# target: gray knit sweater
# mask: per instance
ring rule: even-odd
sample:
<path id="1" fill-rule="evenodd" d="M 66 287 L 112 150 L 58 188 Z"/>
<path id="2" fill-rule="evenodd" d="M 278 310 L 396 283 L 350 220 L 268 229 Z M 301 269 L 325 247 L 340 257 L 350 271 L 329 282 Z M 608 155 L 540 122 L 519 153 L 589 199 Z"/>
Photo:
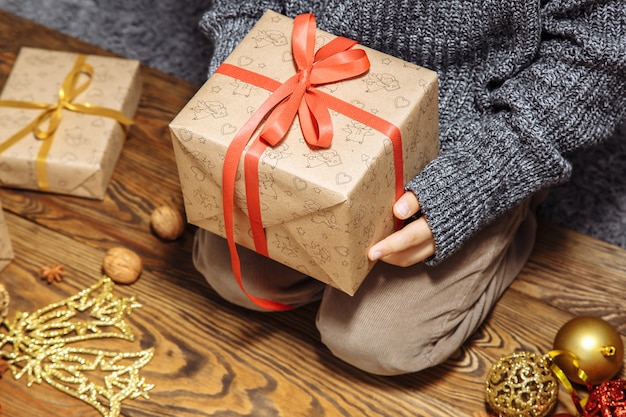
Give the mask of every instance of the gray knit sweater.
<path id="1" fill-rule="evenodd" d="M 354 39 L 370 47 L 437 71 L 440 78 L 439 106 L 441 151 L 439 156 L 406 186 L 417 195 L 435 238 L 436 254 L 427 261 L 436 264 L 454 252 L 474 233 L 540 189 L 566 181 L 572 168 L 564 156 L 571 150 L 599 142 L 611 135 L 620 121 L 626 119 L 626 1 L 620 0 L 307 0 L 214 0 L 213 6 L 203 17 L 200 27 L 214 41 L 215 53 L 210 64 L 210 74 L 221 63 L 267 8 L 292 17 L 299 13 L 314 12 L 320 29 Z"/>

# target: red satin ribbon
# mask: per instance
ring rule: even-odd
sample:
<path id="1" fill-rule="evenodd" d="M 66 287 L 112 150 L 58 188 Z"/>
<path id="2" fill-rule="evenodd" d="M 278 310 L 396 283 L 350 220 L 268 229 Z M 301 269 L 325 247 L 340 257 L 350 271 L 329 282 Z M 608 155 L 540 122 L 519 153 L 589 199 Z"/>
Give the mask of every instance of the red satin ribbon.
<path id="1" fill-rule="evenodd" d="M 357 42 L 339 36 L 315 52 L 316 23 L 313 15 L 305 14 L 295 17 L 292 38 L 293 57 L 296 63 L 297 73 L 283 83 L 253 72 L 228 64 L 222 64 L 215 72 L 229 76 L 273 92 L 236 134 L 226 152 L 223 169 L 223 181 L 222 186 L 225 232 L 230 251 L 232 270 L 241 289 L 254 303 L 268 310 L 286 310 L 294 307 L 254 296 L 245 291 L 242 279 L 240 262 L 234 237 L 234 202 L 235 180 L 241 155 L 245 153 L 244 170 L 248 211 L 256 252 L 268 256 L 267 243 L 261 217 L 258 170 L 259 159 L 267 146 L 274 146 L 281 142 L 290 128 L 297 113 L 305 140 L 312 148 L 327 148 L 332 144 L 333 128 L 329 108 L 382 132 L 392 140 L 396 175 L 396 198 L 403 194 L 403 164 L 401 134 L 397 127 L 374 115 L 315 89 L 316 86 L 348 79 L 365 73 L 370 67 L 366 52 L 360 49 L 351 49 Z M 259 135 L 246 151 L 245 149 L 257 128 L 267 118 Z"/>

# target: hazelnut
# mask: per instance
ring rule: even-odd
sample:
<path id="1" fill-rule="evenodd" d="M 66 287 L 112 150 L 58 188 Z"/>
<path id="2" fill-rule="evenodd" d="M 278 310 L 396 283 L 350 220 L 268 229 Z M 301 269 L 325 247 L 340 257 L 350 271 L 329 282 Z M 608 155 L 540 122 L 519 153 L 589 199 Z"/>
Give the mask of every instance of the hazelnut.
<path id="1" fill-rule="evenodd" d="M 103 272 L 115 282 L 122 284 L 130 284 L 136 281 L 141 273 L 143 268 L 143 264 L 141 259 L 134 251 L 121 247 L 112 247 L 106 254 L 103 261 Z"/>
<path id="2" fill-rule="evenodd" d="M 9 294 L 3 284 L 0 284 L 0 323 L 7 317 L 8 313 L 8 308 L 10 300 Z"/>
<path id="3" fill-rule="evenodd" d="M 151 217 L 151 225 L 154 232 L 163 239 L 168 240 L 176 240 L 183 234 L 185 226 L 183 218 L 180 212 L 168 206 L 160 206 L 153 211 Z"/>

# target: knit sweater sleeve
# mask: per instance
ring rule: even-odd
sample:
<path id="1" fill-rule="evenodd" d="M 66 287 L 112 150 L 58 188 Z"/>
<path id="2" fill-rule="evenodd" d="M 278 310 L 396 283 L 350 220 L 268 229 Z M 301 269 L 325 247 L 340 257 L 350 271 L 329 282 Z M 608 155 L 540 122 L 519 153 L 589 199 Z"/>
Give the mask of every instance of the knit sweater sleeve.
<path id="1" fill-rule="evenodd" d="M 408 188 L 418 196 L 435 237 L 437 252 L 427 263 L 434 264 L 446 258 L 478 230 L 538 190 L 568 180 L 571 168 L 564 156 L 568 151 L 598 142 L 612 134 L 619 123 L 626 118 L 626 6 L 622 0 L 600 2 L 579 0 L 557 0 L 546 4 L 540 13 L 540 33 L 536 53 L 530 62 L 509 78 L 492 80 L 475 94 L 476 112 L 450 122 L 441 134 L 454 134 L 440 156 L 409 183 Z"/>
<path id="2" fill-rule="evenodd" d="M 312 12 L 316 14 L 319 27 L 337 35 L 347 36 L 373 48 L 437 71 L 440 78 L 439 106 L 441 153 L 406 186 L 417 195 L 435 239 L 436 253 L 426 263 L 436 264 L 450 256 L 478 231 L 540 189 L 566 181 L 572 168 L 564 156 L 572 150 L 596 143 L 609 136 L 626 114 L 626 1 L 618 0 L 540 0 L 497 2 L 442 0 L 438 1 L 372 0 L 215 0 L 213 6 L 203 17 L 201 27 L 215 43 L 215 52 L 209 68 L 211 74 L 267 8 L 292 17 L 299 13 Z"/>

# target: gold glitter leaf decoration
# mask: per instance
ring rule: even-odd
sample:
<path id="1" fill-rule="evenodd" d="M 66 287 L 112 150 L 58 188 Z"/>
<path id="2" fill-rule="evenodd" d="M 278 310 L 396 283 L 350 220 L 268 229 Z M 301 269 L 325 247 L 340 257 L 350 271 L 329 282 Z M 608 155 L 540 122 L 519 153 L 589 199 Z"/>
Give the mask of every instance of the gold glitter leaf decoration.
<path id="1" fill-rule="evenodd" d="M 97 409 L 105 417 L 119 416 L 122 400 L 140 397 L 148 398 L 148 391 L 154 387 L 139 375 L 139 370 L 151 360 L 154 350 L 150 349 L 134 352 L 119 352 L 83 347 L 81 342 L 104 339 L 117 339 L 133 341 L 134 337 L 131 329 L 124 320 L 135 308 L 141 307 L 134 297 L 122 298 L 113 294 L 114 283 L 107 277 L 103 277 L 98 283 L 61 302 L 55 303 L 34 312 L 17 314 L 11 324 L 5 320 L 1 325 L 8 331 L 0 333 L 0 356 L 6 360 L 15 380 L 26 376 L 28 386 L 45 382 L 57 389 L 81 400 Z M 2 350 L 9 345 L 11 350 Z"/>

